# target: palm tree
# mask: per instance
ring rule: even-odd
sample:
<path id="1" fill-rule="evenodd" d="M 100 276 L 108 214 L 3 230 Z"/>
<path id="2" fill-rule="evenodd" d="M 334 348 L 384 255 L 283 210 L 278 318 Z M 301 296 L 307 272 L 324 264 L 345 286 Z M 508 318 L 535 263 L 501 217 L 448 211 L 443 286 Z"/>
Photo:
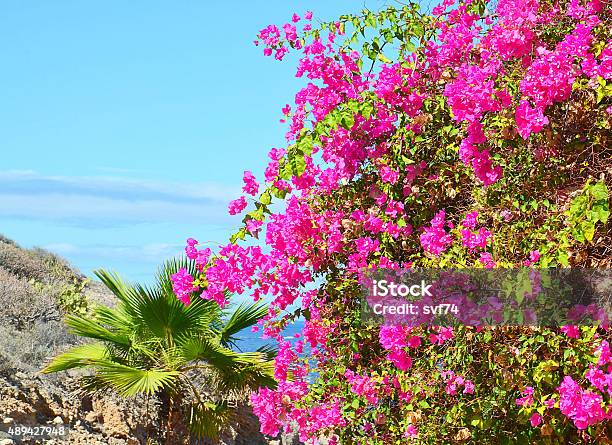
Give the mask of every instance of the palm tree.
<path id="1" fill-rule="evenodd" d="M 261 386 L 274 387 L 273 368 L 274 349 L 265 347 L 253 352 L 241 352 L 238 347 L 236 334 L 254 324 L 268 312 L 263 304 L 241 304 L 232 312 L 224 311 L 213 301 L 196 298 L 187 306 L 180 302 L 173 293 L 170 276 L 183 267 L 196 274 L 194 263 L 184 259 L 168 261 L 158 272 L 155 285 L 151 287 L 127 284 L 116 274 L 100 270 L 95 273 L 118 299 L 117 307 L 99 306 L 92 317 L 72 315 L 66 318 L 66 323 L 75 334 L 95 341 L 78 346 L 54 358 L 42 372 L 51 373 L 76 368 L 88 368 L 94 371 L 91 376 L 83 378 L 83 388 L 91 392 L 112 390 L 125 397 L 131 397 L 139 394 L 159 396 L 167 410 L 161 414 L 168 434 L 176 427 L 176 421 L 183 420 L 194 438 L 217 439 L 228 421 L 236 413 L 234 403 L 244 401 L 245 394 Z"/>

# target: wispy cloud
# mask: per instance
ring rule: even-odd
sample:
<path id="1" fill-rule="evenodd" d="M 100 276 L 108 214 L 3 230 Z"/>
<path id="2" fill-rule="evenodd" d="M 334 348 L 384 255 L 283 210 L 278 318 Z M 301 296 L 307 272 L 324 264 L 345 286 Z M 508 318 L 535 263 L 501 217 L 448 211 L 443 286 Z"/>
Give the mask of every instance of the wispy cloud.
<path id="1" fill-rule="evenodd" d="M 215 184 L 197 183 L 179 183 L 121 178 L 104 176 L 80 177 L 56 176 L 45 176 L 32 171 L 0 171 L 0 217 L 6 217 L 56 221 L 85 226 L 107 225 L 132 223 L 171 222 L 197 221 L 203 224 L 226 224 L 231 222 L 227 215 L 227 202 L 240 194 L 239 187 L 231 188 Z"/>
<path id="2" fill-rule="evenodd" d="M 52 243 L 41 246 L 44 249 L 63 256 L 75 258 L 80 257 L 94 258 L 101 261 L 108 260 L 137 261 L 141 262 L 158 264 L 161 260 L 175 256 L 183 252 L 184 246 L 180 244 L 156 243 L 141 245 L 90 245 L 84 246 L 68 243 Z"/>

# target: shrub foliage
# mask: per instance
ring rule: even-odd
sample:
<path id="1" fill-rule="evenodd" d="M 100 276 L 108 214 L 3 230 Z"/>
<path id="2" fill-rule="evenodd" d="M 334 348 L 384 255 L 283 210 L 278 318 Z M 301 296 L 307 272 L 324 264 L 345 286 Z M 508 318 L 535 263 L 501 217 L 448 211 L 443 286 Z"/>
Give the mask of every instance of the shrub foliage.
<path id="1" fill-rule="evenodd" d="M 502 0 L 498 2 L 446 0 L 428 13 L 414 4 L 340 16 L 336 21 L 313 24 L 310 11 L 279 27 L 271 25 L 260 31 L 257 42 L 266 55 L 281 60 L 299 53 L 297 73 L 307 84 L 283 110 L 288 126 L 286 147 L 271 149 L 263 188 L 248 170 L 244 176 L 244 195 L 229 204 L 229 214 L 244 214 L 243 224 L 228 244 L 213 253 L 190 238 L 186 252 L 199 266 L 195 276 L 183 270 L 174 277 L 174 291 L 186 304 L 197 294 L 225 305 L 227 291 L 272 299 L 272 309 L 265 320 L 265 333 L 280 340 L 276 366 L 277 389 L 262 389 L 251 399 L 266 435 L 296 422 L 302 439 L 314 442 L 324 436 L 333 443 L 359 444 L 424 443 L 603 443 L 611 434 L 609 327 L 526 328 L 367 327 L 360 323 L 358 276 L 364 269 L 414 267 L 610 267 L 609 189 L 611 172 L 612 60 L 610 4 L 601 0 Z M 291 343 L 279 336 L 283 326 L 299 317 L 306 318 L 302 339 Z M 252 240 L 263 237 L 265 248 Z"/>

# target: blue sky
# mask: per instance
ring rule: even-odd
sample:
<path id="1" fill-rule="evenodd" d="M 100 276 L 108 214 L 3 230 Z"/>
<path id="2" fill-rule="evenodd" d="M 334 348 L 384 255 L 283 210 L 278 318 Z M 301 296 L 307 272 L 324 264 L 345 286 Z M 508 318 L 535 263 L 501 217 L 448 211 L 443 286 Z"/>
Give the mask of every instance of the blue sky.
<path id="1" fill-rule="evenodd" d="M 269 148 L 283 146 L 285 127 L 279 123 L 282 105 L 289 103 L 303 81 L 294 77 L 294 65 L 264 58 L 252 41 L 258 30 L 270 23 L 283 24 L 295 12 L 312 9 L 319 20 L 362 9 L 364 1 L 240 1 L 231 3 L 202 1 L 89 1 L 44 1 L 0 3 L 0 52 L 4 58 L 0 74 L 0 232 L 25 246 L 40 246 L 63 255 L 86 274 L 99 267 L 110 268 L 133 280 L 148 280 L 162 260 L 180 252 L 187 236 L 214 243 L 223 242 L 239 222 L 226 214 L 226 203 L 240 194 L 242 172 L 248 168 L 261 178 Z M 370 0 L 367 6 L 374 9 L 385 5 L 383 0 Z"/>

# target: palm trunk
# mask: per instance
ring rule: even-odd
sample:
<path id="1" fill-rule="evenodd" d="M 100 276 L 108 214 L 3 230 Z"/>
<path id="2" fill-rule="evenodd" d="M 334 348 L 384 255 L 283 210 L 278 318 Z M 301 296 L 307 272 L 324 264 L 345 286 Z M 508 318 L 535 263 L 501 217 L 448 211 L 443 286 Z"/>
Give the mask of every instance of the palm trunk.
<path id="1" fill-rule="evenodd" d="M 180 445 L 188 442 L 189 432 L 185 422 L 180 395 L 175 395 L 171 394 L 167 391 L 160 391 L 159 396 L 161 404 L 159 421 L 162 434 L 163 443 L 167 445 Z"/>

